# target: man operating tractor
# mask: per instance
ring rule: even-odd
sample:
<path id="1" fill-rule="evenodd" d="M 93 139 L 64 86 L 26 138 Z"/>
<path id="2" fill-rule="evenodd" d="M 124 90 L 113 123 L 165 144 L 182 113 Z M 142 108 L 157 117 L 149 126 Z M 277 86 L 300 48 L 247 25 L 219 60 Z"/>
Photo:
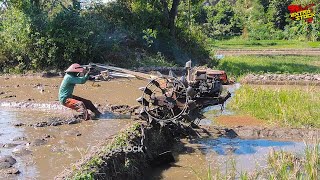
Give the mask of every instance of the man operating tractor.
<path id="1" fill-rule="evenodd" d="M 89 78 L 90 67 L 89 69 L 84 69 L 81 65 L 77 64 L 73 64 L 65 71 L 66 73 L 62 82 L 60 86 L 59 93 L 59 100 L 61 104 L 69 108 L 76 110 L 76 111 L 81 113 L 82 119 L 87 120 L 91 118 L 88 112 L 88 109 L 92 112 L 94 113 L 94 117 L 97 117 L 101 115 L 101 114 L 97 108 L 95 107 L 91 101 L 77 96 L 73 95 L 74 88 L 76 84 L 84 84 Z"/>

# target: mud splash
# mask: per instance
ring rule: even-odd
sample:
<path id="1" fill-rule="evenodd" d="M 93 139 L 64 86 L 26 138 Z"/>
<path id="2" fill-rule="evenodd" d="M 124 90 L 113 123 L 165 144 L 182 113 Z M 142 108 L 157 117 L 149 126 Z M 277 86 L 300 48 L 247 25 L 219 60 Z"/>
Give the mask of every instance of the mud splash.
<path id="1" fill-rule="evenodd" d="M 37 122 L 33 122 L 23 123 L 24 122 L 13 123 L 14 126 L 19 127 L 23 126 L 38 127 L 57 126 L 66 125 L 77 124 L 83 122 L 84 120 L 80 118 L 79 117 L 77 112 L 74 112 L 69 109 L 69 111 L 61 112 L 59 112 L 51 110 L 46 110 L 52 113 L 49 113 L 51 114 L 44 117 L 43 117 L 41 121 Z M 102 108 L 100 108 L 100 112 L 103 112 L 99 117 L 91 120 L 95 120 L 118 119 L 129 119 L 136 118 L 138 115 L 138 107 L 131 107 L 127 105 L 112 105 L 114 106 L 109 106 Z M 24 107 L 22 111 L 29 111 L 26 109 Z M 32 112 L 30 118 L 32 118 L 33 114 Z M 56 115 L 51 115 L 53 114 L 58 114 Z"/>

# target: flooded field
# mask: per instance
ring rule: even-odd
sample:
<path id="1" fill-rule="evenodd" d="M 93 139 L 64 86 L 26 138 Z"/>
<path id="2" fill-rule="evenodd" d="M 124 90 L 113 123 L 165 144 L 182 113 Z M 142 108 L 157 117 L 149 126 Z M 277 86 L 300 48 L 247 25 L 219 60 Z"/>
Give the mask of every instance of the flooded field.
<path id="1" fill-rule="evenodd" d="M 207 179 L 209 168 L 213 175 L 218 172 L 224 174 L 236 169 L 236 173 L 245 172 L 251 173 L 256 170 L 260 170 L 266 167 L 268 154 L 273 150 L 278 151 L 286 151 L 302 155 L 306 146 L 304 142 L 295 142 L 279 140 L 257 139 L 224 138 L 213 139 L 209 138 L 207 139 L 197 140 L 182 144 L 179 144 L 180 154 L 176 156 L 177 162 L 169 167 L 164 167 L 156 168 L 152 174 L 150 179 L 179 179 L 177 180 L 188 179 L 192 180 L 201 179 Z"/>
<path id="2" fill-rule="evenodd" d="M 130 121 L 126 119 L 106 119 L 94 121 L 88 121 L 72 125 L 53 126 L 34 128 L 36 127 L 15 127 L 14 124 L 19 123 L 25 123 L 40 122 L 58 112 L 50 111 L 24 111 L 20 110 L 0 109 L 0 140 L 1 144 L 0 153 L 1 156 L 9 155 L 16 159 L 17 162 L 12 167 L 19 171 L 18 175 L 10 175 L 9 177 L 13 179 L 52 179 L 58 174 L 81 158 L 87 153 L 95 149 L 97 144 L 105 139 L 110 137 L 115 134 L 126 125 Z M 6 175 L 2 174 L 0 177 L 5 177 L 2 179 L 7 179 Z"/>

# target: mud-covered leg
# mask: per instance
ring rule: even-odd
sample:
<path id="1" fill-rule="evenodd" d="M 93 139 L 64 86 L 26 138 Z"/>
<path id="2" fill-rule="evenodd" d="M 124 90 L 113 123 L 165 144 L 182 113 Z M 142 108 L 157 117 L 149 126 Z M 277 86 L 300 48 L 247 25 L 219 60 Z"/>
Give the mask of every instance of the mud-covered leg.
<path id="1" fill-rule="evenodd" d="M 85 107 L 90 110 L 97 116 L 101 115 L 101 113 L 93 104 L 90 100 L 76 96 L 73 96 L 73 98 L 79 101 L 83 102 Z"/>
<path id="2" fill-rule="evenodd" d="M 81 115 L 84 120 L 87 120 L 91 117 L 89 117 L 87 109 L 85 105 L 82 101 L 75 99 L 72 98 L 68 98 L 64 104 L 64 106 L 68 107 L 81 113 Z"/>
<path id="3" fill-rule="evenodd" d="M 89 113 L 88 115 L 88 111 L 84 103 L 80 101 L 75 105 L 78 106 L 78 110 L 77 111 L 81 113 L 82 118 L 85 120 L 89 120 L 90 118 Z"/>

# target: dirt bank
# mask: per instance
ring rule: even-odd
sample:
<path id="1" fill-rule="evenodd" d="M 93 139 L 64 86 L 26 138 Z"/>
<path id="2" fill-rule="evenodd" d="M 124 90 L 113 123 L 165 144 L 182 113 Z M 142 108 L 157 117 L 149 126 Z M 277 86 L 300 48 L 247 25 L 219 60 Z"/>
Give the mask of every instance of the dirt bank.
<path id="1" fill-rule="evenodd" d="M 214 120 L 215 123 L 219 125 L 230 127 L 239 126 L 266 126 L 266 123 L 263 121 L 253 117 L 246 115 L 227 115 L 229 116 L 224 115 L 222 116 L 216 117 Z"/>
<path id="2" fill-rule="evenodd" d="M 252 84 L 271 85 L 316 85 L 320 86 L 320 74 L 260 74 L 262 75 L 254 74 L 250 74 L 241 79 L 241 83 L 246 84 Z"/>
<path id="3" fill-rule="evenodd" d="M 168 161 L 167 157 L 172 157 L 164 155 L 171 149 L 174 141 L 174 137 L 172 133 L 169 129 L 169 127 L 159 128 L 161 127 L 147 127 L 143 122 L 138 122 L 128 127 L 127 127 L 107 144 L 103 144 L 95 151 L 90 153 L 70 169 L 66 170 L 56 177 L 56 179 L 81 179 L 85 178 L 100 179 L 139 179 L 143 178 L 146 172 L 145 170 L 150 167 L 160 165 L 162 160 Z M 137 151 L 133 151 L 135 146 Z M 140 146 L 141 150 L 137 150 Z M 172 159 L 168 160 L 172 162 Z"/>
<path id="4" fill-rule="evenodd" d="M 218 137 L 225 136 L 231 138 L 235 138 L 235 137 L 247 139 L 247 138 L 252 139 L 280 139 L 293 141 L 294 140 L 300 141 L 307 140 L 312 140 L 320 137 L 320 129 L 296 128 L 272 128 L 257 126 L 240 126 L 232 127 L 210 126 L 201 126 L 201 128 L 197 130 L 202 137 Z"/>

